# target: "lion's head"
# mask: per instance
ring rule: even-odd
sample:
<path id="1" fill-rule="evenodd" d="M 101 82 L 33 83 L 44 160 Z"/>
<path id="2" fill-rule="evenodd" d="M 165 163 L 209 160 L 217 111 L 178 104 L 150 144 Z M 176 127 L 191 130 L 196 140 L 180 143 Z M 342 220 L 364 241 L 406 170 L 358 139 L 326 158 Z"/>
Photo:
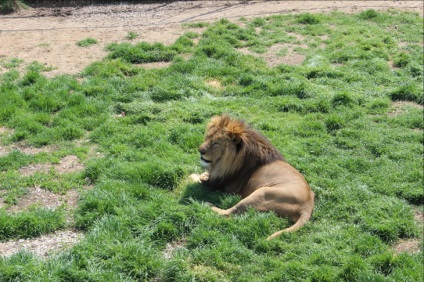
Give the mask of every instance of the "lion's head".
<path id="1" fill-rule="evenodd" d="M 269 142 L 265 137 L 242 121 L 234 119 L 227 115 L 221 116 L 214 116 L 207 126 L 204 143 L 200 145 L 199 150 L 201 156 L 200 158 L 202 166 L 209 172 L 209 176 L 212 181 L 222 180 L 230 177 L 234 175 L 249 171 L 257 167 L 276 160 L 284 160 L 281 155 Z"/>

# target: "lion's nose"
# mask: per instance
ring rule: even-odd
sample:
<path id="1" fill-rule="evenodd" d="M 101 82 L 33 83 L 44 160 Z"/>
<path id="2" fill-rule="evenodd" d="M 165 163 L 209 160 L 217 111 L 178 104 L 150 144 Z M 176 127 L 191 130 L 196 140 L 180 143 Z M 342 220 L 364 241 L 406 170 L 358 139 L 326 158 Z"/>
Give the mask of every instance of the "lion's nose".
<path id="1" fill-rule="evenodd" d="M 202 153 L 202 155 L 206 153 L 207 151 L 207 150 L 206 146 L 202 144 L 199 148 L 198 150 L 201 155 Z"/>

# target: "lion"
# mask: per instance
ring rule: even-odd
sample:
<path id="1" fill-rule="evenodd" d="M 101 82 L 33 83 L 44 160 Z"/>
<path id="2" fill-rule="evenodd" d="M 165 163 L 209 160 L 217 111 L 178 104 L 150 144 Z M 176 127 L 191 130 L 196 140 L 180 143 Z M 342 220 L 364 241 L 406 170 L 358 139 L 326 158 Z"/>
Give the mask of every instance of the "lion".
<path id="1" fill-rule="evenodd" d="M 269 236 L 267 240 L 273 239 L 285 232 L 293 232 L 302 227 L 310 218 L 313 212 L 315 195 L 302 174 L 288 163 L 275 147 L 260 133 L 252 128 L 243 121 L 234 119 L 227 115 L 214 116 L 206 127 L 205 140 L 199 147 L 201 165 L 206 171 L 202 174 L 192 174 L 190 179 L 202 184 L 211 190 L 219 190 L 240 195 L 242 199 L 231 208 L 224 210 L 210 204 L 213 211 L 224 216 L 245 212 L 249 207 L 262 212 L 273 211 L 279 216 L 287 218 L 295 223 L 290 227 L 276 232 Z"/>

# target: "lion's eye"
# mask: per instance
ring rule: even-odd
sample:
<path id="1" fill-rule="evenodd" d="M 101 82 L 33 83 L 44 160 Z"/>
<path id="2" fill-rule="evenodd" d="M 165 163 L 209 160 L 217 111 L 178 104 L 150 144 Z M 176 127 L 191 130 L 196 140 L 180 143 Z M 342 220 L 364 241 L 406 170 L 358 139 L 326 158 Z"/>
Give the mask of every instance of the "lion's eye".
<path id="1" fill-rule="evenodd" d="M 216 142 L 211 145 L 214 147 L 216 147 L 220 145 L 218 144 L 220 143 Z"/>

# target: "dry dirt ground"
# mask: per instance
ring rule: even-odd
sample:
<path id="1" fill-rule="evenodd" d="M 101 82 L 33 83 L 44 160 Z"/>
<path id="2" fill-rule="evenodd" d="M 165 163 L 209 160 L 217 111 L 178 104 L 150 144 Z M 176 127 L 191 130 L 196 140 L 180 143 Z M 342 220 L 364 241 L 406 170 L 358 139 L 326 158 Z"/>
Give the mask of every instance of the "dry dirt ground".
<path id="1" fill-rule="evenodd" d="M 100 60 L 106 55 L 104 48 L 108 43 L 128 41 L 127 36 L 129 32 L 137 33 L 138 37 L 131 41 L 134 43 L 142 41 L 170 44 L 190 29 L 183 24 L 197 22 L 211 22 L 224 17 L 237 22 L 240 17 L 249 18 L 268 15 L 309 12 L 314 13 L 329 12 L 335 10 L 346 12 L 358 12 L 369 9 L 381 10 L 396 9 L 418 12 L 423 17 L 423 1 L 387 1 L 188 1 L 141 4 L 98 5 L 79 7 L 71 7 L 33 8 L 9 15 L 0 16 L 0 73 L 7 71 L 6 62 L 16 58 L 22 60 L 22 68 L 35 61 L 48 66 L 47 76 L 62 74 L 77 74 L 92 62 Z M 41 257 L 46 257 L 74 244 L 83 237 L 83 234 L 70 230 L 64 230 L 32 239 L 13 240 L 0 243 L 0 256 L 9 256 L 23 249 L 34 252 Z M 77 206 L 78 194 L 74 189 L 63 195 L 57 195 L 35 186 L 22 198 L 16 206 L 8 207 L 10 213 L 18 212 L 35 202 L 48 208 L 54 209 L 62 205 L 67 205 L 70 210 Z M 62 174 L 85 168 L 75 156 L 67 156 L 55 165 L 43 165 L 21 168 L 20 172 L 25 176 L 38 171 L 45 171 L 53 167 Z M 400 241 L 394 247 L 395 252 L 407 251 L 419 252 L 418 240 Z M 39 149 L 18 145 L 8 148 L 0 146 L 0 156 L 17 149 L 27 154 L 37 154 Z M 289 64 L 299 64 L 304 58 L 290 52 L 282 61 Z M 75 43 L 88 37 L 96 39 L 99 43 L 86 47 L 78 47 Z M 271 48 L 264 56 L 268 63 L 273 64 L 276 57 Z M 416 210 L 416 220 L 423 222 L 423 212 Z M 8 134 L 9 129 L 0 126 L 0 134 Z M 55 148 L 43 148 L 49 152 Z M 0 209 L 3 201 L 0 196 Z M 161 66 L 153 64 L 150 67 Z"/>

